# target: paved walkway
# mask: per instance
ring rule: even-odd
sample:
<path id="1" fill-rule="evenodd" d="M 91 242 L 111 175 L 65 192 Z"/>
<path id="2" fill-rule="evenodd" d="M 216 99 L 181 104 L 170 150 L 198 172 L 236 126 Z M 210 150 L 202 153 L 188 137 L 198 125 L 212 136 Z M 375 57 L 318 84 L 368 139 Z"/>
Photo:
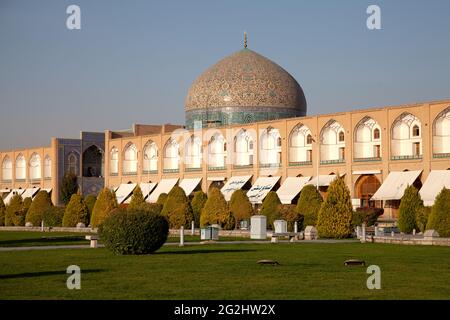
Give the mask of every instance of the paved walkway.
<path id="1" fill-rule="evenodd" d="M 15 251 L 44 250 L 65 249 L 84 249 L 91 247 L 88 245 L 55 245 L 53 246 L 40 246 L 18 247 L 0 247 L 0 252 Z M 225 241 L 185 242 L 184 245 L 187 246 L 195 245 L 222 244 L 271 244 L 271 241 L 261 241 L 250 240 L 246 241 Z M 330 244 L 335 243 L 357 243 L 361 241 L 353 239 L 343 240 L 327 240 L 303 240 L 294 242 L 293 244 L 303 244 L 307 243 L 320 244 L 326 243 Z M 178 246 L 180 242 L 170 242 L 163 244 L 166 246 Z M 279 243 L 290 243 L 289 241 L 285 240 L 280 240 Z M 99 243 L 98 247 L 103 249 L 104 245 L 100 244 Z M 276 243 L 273 244 L 276 245 Z"/>

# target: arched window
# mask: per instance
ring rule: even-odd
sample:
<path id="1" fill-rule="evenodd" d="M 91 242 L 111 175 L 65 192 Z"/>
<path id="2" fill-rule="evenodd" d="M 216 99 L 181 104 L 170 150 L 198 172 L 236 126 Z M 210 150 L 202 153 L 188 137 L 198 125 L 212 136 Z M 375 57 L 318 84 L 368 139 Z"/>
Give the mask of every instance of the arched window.
<path id="1" fill-rule="evenodd" d="M 450 157 L 450 107 L 448 107 L 439 114 L 434 121 L 433 126 L 433 156 L 436 158 L 446 157 Z"/>
<path id="2" fill-rule="evenodd" d="M 374 160 L 381 160 L 381 144 L 380 140 L 381 134 L 379 125 L 373 118 L 369 117 L 364 117 L 357 125 L 355 129 L 355 135 L 353 153 L 354 151 L 354 161 L 365 161 L 365 159 Z"/>
<path id="3" fill-rule="evenodd" d="M 69 172 L 73 174 L 78 175 L 78 159 L 77 155 L 73 152 L 69 154 L 67 158 L 67 172 Z"/>
<path id="4" fill-rule="evenodd" d="M 263 166 L 268 165 L 273 166 L 277 166 L 281 164 L 281 138 L 278 129 L 270 128 L 266 128 L 263 132 L 260 139 L 260 164 Z"/>
<path id="5" fill-rule="evenodd" d="M 237 166 L 249 166 L 253 165 L 253 139 L 251 135 L 245 130 L 241 129 L 235 137 L 235 160 L 234 164 Z"/>
<path id="6" fill-rule="evenodd" d="M 11 181 L 12 179 L 12 162 L 8 155 L 3 159 L 2 166 L 2 180 L 5 181 Z"/>
<path id="7" fill-rule="evenodd" d="M 44 160 L 44 178 L 46 179 L 50 179 L 52 177 L 51 166 L 52 165 L 50 156 L 48 155 L 47 154 Z"/>
<path id="8" fill-rule="evenodd" d="M 143 163 L 143 167 L 144 173 L 156 173 L 158 170 L 158 149 L 156 143 L 150 140 L 145 144 L 143 152 L 144 156 Z"/>
<path id="9" fill-rule="evenodd" d="M 373 139 L 375 140 L 379 140 L 380 138 L 380 130 L 377 128 L 375 128 L 373 132 Z"/>
<path id="10" fill-rule="evenodd" d="M 422 141 L 420 133 L 421 127 L 421 123 L 419 119 L 413 115 L 405 112 L 398 117 L 394 122 L 392 126 L 391 155 L 393 160 L 409 159 L 413 158 L 417 159 L 422 157 Z"/>
<path id="11" fill-rule="evenodd" d="M 100 148 L 95 145 L 92 145 L 84 151 L 83 156 L 83 177 L 99 177 L 103 176 L 103 152 Z"/>
<path id="12" fill-rule="evenodd" d="M 202 160 L 202 145 L 201 140 L 200 138 L 195 136 L 191 136 L 189 140 L 187 142 L 185 148 L 185 155 L 186 169 L 199 169 L 201 168 Z"/>
<path id="13" fill-rule="evenodd" d="M 137 174 L 138 166 L 138 158 L 137 149 L 135 145 L 136 144 L 129 142 L 125 147 L 123 155 L 123 174 L 127 175 L 128 174 Z"/>
<path id="14" fill-rule="evenodd" d="M 297 124 L 293 129 L 290 134 L 289 139 L 289 159 L 290 165 L 298 165 L 309 164 L 312 160 L 312 146 L 313 140 L 311 132 L 309 128 L 302 124 Z"/>
<path id="15" fill-rule="evenodd" d="M 117 148 L 115 147 L 114 146 L 111 150 L 110 155 L 110 174 L 113 175 L 117 175 L 119 172 L 119 152 Z"/>
<path id="16" fill-rule="evenodd" d="M 20 153 L 16 159 L 16 171 L 15 169 L 16 176 L 16 180 L 25 180 L 26 178 L 26 162 L 25 157 L 21 154 Z"/>
<path id="17" fill-rule="evenodd" d="M 324 164 L 340 163 L 344 162 L 345 158 L 345 142 L 344 129 L 341 124 L 334 120 L 330 120 L 323 128 L 321 132 L 320 139 L 321 143 L 320 147 L 321 163 Z"/>
<path id="18" fill-rule="evenodd" d="M 31 181 L 32 180 L 37 180 L 41 179 L 42 175 L 41 174 L 41 160 L 40 156 L 36 153 L 33 153 L 30 159 L 30 163 L 29 161 L 30 166 L 29 170 L 31 171 L 29 173 Z"/>
<path id="19" fill-rule="evenodd" d="M 215 133 L 211 138 L 208 145 L 208 168 L 213 169 L 224 169 L 226 161 L 226 151 L 227 145 L 223 136 L 221 133 Z"/>
<path id="20" fill-rule="evenodd" d="M 305 144 L 310 145 L 313 143 L 313 139 L 310 133 L 309 135 L 308 133 L 307 138 L 307 143 Z"/>
<path id="21" fill-rule="evenodd" d="M 171 138 L 170 138 L 165 145 L 164 150 L 164 161 L 163 163 L 164 167 L 164 171 L 169 172 L 178 172 L 179 170 L 180 153 L 179 152 L 179 145 L 177 141 Z"/>
<path id="22" fill-rule="evenodd" d="M 345 140 L 345 135 L 343 131 L 342 131 L 340 132 L 339 133 L 339 142 L 344 142 Z"/>

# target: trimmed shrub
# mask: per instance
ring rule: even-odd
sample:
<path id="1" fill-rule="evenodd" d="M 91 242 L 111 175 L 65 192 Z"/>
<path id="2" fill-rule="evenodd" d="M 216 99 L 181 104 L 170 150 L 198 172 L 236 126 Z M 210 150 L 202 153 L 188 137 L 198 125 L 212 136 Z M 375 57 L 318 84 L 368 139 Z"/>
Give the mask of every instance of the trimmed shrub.
<path id="1" fill-rule="evenodd" d="M 0 196 L 0 226 L 4 226 L 5 225 L 6 211 L 6 207 L 2 198 Z"/>
<path id="2" fill-rule="evenodd" d="M 266 216 L 267 218 L 267 227 L 270 229 L 274 230 L 273 222 L 278 219 L 280 218 L 279 210 L 279 206 L 281 203 L 278 196 L 276 192 L 272 191 L 270 191 L 267 195 L 263 201 L 261 209 L 260 214 Z"/>
<path id="3" fill-rule="evenodd" d="M 42 221 L 44 212 L 50 207 L 53 206 L 50 196 L 46 191 L 43 190 L 38 192 L 31 205 L 26 215 L 25 222 L 31 222 L 35 226 L 40 226 Z"/>
<path id="4" fill-rule="evenodd" d="M 200 226 L 205 226 L 215 224 L 217 224 L 223 227 L 229 222 L 230 216 L 229 218 L 230 213 L 228 207 L 228 205 L 223 195 L 219 189 L 213 186 L 209 191 L 207 200 L 201 212 L 200 221 Z"/>
<path id="5" fill-rule="evenodd" d="M 8 206 L 6 207 L 5 226 L 24 226 L 25 224 L 25 214 L 23 210 L 23 201 L 21 196 L 16 194 L 11 199 Z"/>
<path id="6" fill-rule="evenodd" d="M 156 203 L 160 204 L 160 205 L 164 206 L 165 202 L 166 203 L 168 196 L 168 194 L 166 193 L 161 193 L 158 198 Z"/>
<path id="7" fill-rule="evenodd" d="M 416 225 L 420 232 L 425 232 L 428 221 L 432 210 L 432 207 L 425 207 L 425 206 L 418 210 L 416 217 Z"/>
<path id="8" fill-rule="evenodd" d="M 179 186 L 175 186 L 169 193 L 166 201 L 163 207 L 161 214 L 167 218 L 169 222 L 170 228 L 179 228 L 182 226 L 189 228 L 193 217 L 192 210 L 189 202 L 187 198 L 184 190 Z"/>
<path id="9" fill-rule="evenodd" d="M 90 221 L 90 220 L 94 206 L 95 206 L 95 201 L 96 203 L 97 198 L 94 194 L 90 194 L 86 196 L 84 200 L 88 209 L 88 220 L 86 221 Z"/>
<path id="10" fill-rule="evenodd" d="M 328 195 L 326 199 L 322 204 L 317 219 L 317 228 L 319 236 L 325 238 L 346 238 L 350 236 L 352 232 L 352 206 L 350 192 L 345 183 L 344 179 L 338 176 L 330 185 L 328 189 Z"/>
<path id="11" fill-rule="evenodd" d="M 32 199 L 30 197 L 26 197 L 28 198 L 23 199 L 23 213 L 26 215 L 28 212 L 29 208 L 30 208 L 32 203 Z"/>
<path id="12" fill-rule="evenodd" d="M 352 223 L 353 226 L 360 226 L 364 223 L 368 226 L 373 226 L 381 215 L 385 212 L 383 208 L 361 207 L 359 208 L 358 208 L 353 212 Z"/>
<path id="13" fill-rule="evenodd" d="M 92 214 L 90 223 L 93 228 L 100 226 L 110 214 L 112 210 L 118 208 L 117 200 L 114 192 L 107 188 L 104 188 L 99 194 L 96 202 L 94 206 Z"/>
<path id="14" fill-rule="evenodd" d="M 411 185 L 406 188 L 404 194 L 401 199 L 399 210 L 398 225 L 399 230 L 404 233 L 412 233 L 413 229 L 418 229 L 416 225 L 416 216 L 418 216 L 423 207 L 423 202 L 418 191 L 415 187 Z"/>
<path id="15" fill-rule="evenodd" d="M 78 184 L 77 177 L 74 173 L 69 172 L 64 175 L 64 176 L 61 183 L 60 193 L 61 197 L 61 201 L 66 205 L 68 204 L 70 200 L 72 195 L 77 193 L 78 191 Z"/>
<path id="16" fill-rule="evenodd" d="M 88 219 L 89 211 L 87 206 L 83 199 L 83 197 L 79 194 L 73 194 L 65 210 L 63 219 L 62 224 L 63 227 L 76 227 L 77 223 L 82 223 L 86 225 L 88 224 Z"/>
<path id="17" fill-rule="evenodd" d="M 169 231 L 169 224 L 166 218 L 159 214 L 146 212 L 138 210 L 125 212 L 119 209 L 115 209 L 113 214 L 106 219 L 99 229 L 99 234 L 106 248 L 117 254 L 132 254 L 136 255 L 152 253 L 157 250 L 166 242 Z"/>
<path id="18" fill-rule="evenodd" d="M 145 203 L 141 204 L 137 210 L 143 211 L 145 212 L 152 213 L 161 214 L 163 207 L 163 206 L 157 203 L 151 203 L 143 202 Z"/>
<path id="19" fill-rule="evenodd" d="M 47 227 L 61 227 L 65 211 L 65 208 L 63 207 L 51 206 L 53 207 L 50 207 L 44 212 L 43 217 L 44 225 Z"/>
<path id="20" fill-rule="evenodd" d="M 296 207 L 296 205 L 286 205 L 280 204 L 278 209 L 280 217 L 284 220 L 288 221 L 287 222 L 288 231 L 294 232 L 292 231 L 296 230 L 294 228 L 295 223 L 297 223 L 298 229 L 299 230 L 301 230 L 303 225 L 304 216 L 297 212 Z"/>
<path id="21" fill-rule="evenodd" d="M 432 207 L 431 212 L 427 225 L 427 229 L 433 229 L 437 231 L 441 237 L 450 237 L 450 189 L 444 188 L 436 197 L 434 204 Z"/>
<path id="22" fill-rule="evenodd" d="M 231 197 L 230 202 L 230 211 L 234 217 L 236 221 L 236 228 L 241 221 L 250 219 L 253 213 L 253 209 L 252 205 L 247 196 L 242 189 L 237 189 L 239 190 L 234 191 Z"/>
<path id="23" fill-rule="evenodd" d="M 195 228 L 200 226 L 200 219 L 201 211 L 203 208 L 207 200 L 207 195 L 202 191 L 199 191 L 195 192 L 192 200 L 191 201 L 191 206 L 193 214 L 195 224 Z"/>
<path id="24" fill-rule="evenodd" d="M 131 200 L 127 208 L 127 210 L 134 210 L 138 209 L 141 205 L 145 203 L 144 197 L 141 188 L 138 186 L 137 185 L 133 192 L 131 198 Z"/>
<path id="25" fill-rule="evenodd" d="M 311 185 L 307 185 L 302 188 L 298 202 L 297 201 L 296 211 L 304 217 L 303 219 L 302 230 L 307 226 L 317 226 L 317 221 L 318 213 L 323 202 L 322 197 L 315 186 Z"/>

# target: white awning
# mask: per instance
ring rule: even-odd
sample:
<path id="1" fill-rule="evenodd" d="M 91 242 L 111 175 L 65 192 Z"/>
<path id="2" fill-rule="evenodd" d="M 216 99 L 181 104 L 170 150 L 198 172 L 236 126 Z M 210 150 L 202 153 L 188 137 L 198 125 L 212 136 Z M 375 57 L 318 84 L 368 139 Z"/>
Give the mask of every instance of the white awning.
<path id="1" fill-rule="evenodd" d="M 0 193 L 10 193 L 11 191 L 11 189 L 0 189 Z"/>
<path id="2" fill-rule="evenodd" d="M 199 184 L 200 183 L 202 178 L 188 178 L 182 180 L 179 185 L 185 192 L 187 197 L 188 197 Z"/>
<path id="3" fill-rule="evenodd" d="M 25 189 L 12 189 L 10 193 L 8 194 L 4 200 L 4 204 L 6 205 L 10 205 L 9 204 L 14 195 L 22 195 L 25 191 Z"/>
<path id="4" fill-rule="evenodd" d="M 282 204 L 291 204 L 293 199 L 300 193 L 302 189 L 307 183 L 311 178 L 312 177 L 287 177 L 281 186 L 277 191 L 278 196 Z"/>
<path id="5" fill-rule="evenodd" d="M 280 177 L 259 177 L 251 188 L 247 193 L 247 196 L 252 203 L 262 203 L 263 200 L 266 196 L 272 189 L 278 181 L 279 181 Z"/>
<path id="6" fill-rule="evenodd" d="M 421 173 L 423 171 L 408 171 L 402 172 L 394 171 L 389 173 L 388 177 L 385 180 L 380 187 L 372 197 L 371 200 L 398 200 L 402 198 L 404 192 L 408 185 L 412 185 Z"/>
<path id="7" fill-rule="evenodd" d="M 319 179 L 317 179 L 317 176 L 312 178 L 309 182 L 305 183 L 308 185 L 312 185 L 317 186 L 318 184 L 320 188 L 321 187 L 329 186 L 333 180 L 338 176 L 336 175 L 319 175 Z"/>
<path id="8" fill-rule="evenodd" d="M 118 204 L 122 204 L 132 193 L 137 185 L 138 184 L 131 183 L 133 184 L 121 184 L 117 190 L 115 191 Z"/>
<path id="9" fill-rule="evenodd" d="M 30 198 L 34 198 L 34 197 L 40 189 L 39 187 L 34 187 L 36 188 L 30 188 L 26 189 L 24 193 L 22 194 L 22 198 L 24 199 L 29 197 Z"/>
<path id="10" fill-rule="evenodd" d="M 156 187 L 157 183 L 141 183 L 140 186 L 144 199 L 145 200 L 153 189 Z M 129 204 L 131 202 L 132 194 L 131 196 L 127 198 L 124 202 L 125 204 Z"/>
<path id="11" fill-rule="evenodd" d="M 230 201 L 232 193 L 237 190 L 242 188 L 248 181 L 251 177 L 251 175 L 249 176 L 235 176 L 230 178 L 222 188 L 221 191 L 226 201 Z"/>
<path id="12" fill-rule="evenodd" d="M 368 174 L 366 175 L 375 174 L 380 174 L 381 172 L 381 170 L 363 170 L 359 171 L 352 171 L 353 175 L 363 175 Z"/>
<path id="13" fill-rule="evenodd" d="M 425 206 L 432 206 L 434 203 L 436 197 L 441 191 L 444 188 L 450 189 L 450 170 L 432 170 L 428 176 L 419 193 L 420 194 Z"/>
<path id="14" fill-rule="evenodd" d="M 207 181 L 225 181 L 225 177 L 209 177 L 208 176 Z"/>
<path id="15" fill-rule="evenodd" d="M 176 184 L 178 182 L 178 178 L 174 178 L 172 179 L 162 179 L 158 184 L 156 188 L 150 195 L 147 199 L 147 202 L 154 203 L 157 201 L 160 194 L 164 193 L 168 194 Z"/>

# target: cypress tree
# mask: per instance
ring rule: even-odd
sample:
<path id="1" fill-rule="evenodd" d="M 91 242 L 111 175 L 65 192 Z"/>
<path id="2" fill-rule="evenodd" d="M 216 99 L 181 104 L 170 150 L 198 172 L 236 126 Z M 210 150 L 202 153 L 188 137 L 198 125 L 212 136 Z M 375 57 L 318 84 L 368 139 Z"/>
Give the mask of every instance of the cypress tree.
<path id="1" fill-rule="evenodd" d="M 26 217 L 26 213 L 27 214 L 30 207 L 31 207 L 32 201 L 31 197 L 28 197 L 23 200 L 23 212 L 25 215 Z"/>
<path id="2" fill-rule="evenodd" d="M 40 226 L 43 219 L 44 212 L 49 208 L 53 206 L 50 196 L 46 191 L 43 190 L 38 192 L 36 196 L 32 202 L 30 207 L 26 215 L 25 222 L 31 222 L 35 226 Z"/>
<path id="3" fill-rule="evenodd" d="M 281 203 L 278 196 L 276 192 L 272 191 L 270 191 L 267 195 L 263 201 L 260 213 L 265 216 L 267 217 L 267 226 L 273 230 L 274 230 L 274 227 L 273 222 L 278 219 L 280 218 L 279 207 Z"/>
<path id="4" fill-rule="evenodd" d="M 208 198 L 201 212 L 200 221 L 200 225 L 203 226 L 215 224 L 218 224 L 222 227 L 227 224 L 230 218 L 230 214 L 227 203 L 223 195 L 219 189 L 214 187 L 209 190 Z"/>
<path id="5" fill-rule="evenodd" d="M 160 204 L 160 205 L 164 206 L 165 202 L 167 201 L 168 195 L 167 193 L 161 193 L 158 198 L 156 203 Z"/>
<path id="6" fill-rule="evenodd" d="M 196 192 L 195 192 L 192 200 L 191 201 L 191 206 L 192 208 L 195 225 L 197 227 L 201 226 L 200 225 L 200 219 L 201 211 L 203 208 L 207 200 L 207 195 L 202 191 L 198 191 Z"/>
<path id="7" fill-rule="evenodd" d="M 404 233 L 412 233 L 413 229 L 418 229 L 416 223 L 416 217 L 420 214 L 423 209 L 423 202 L 418 191 L 415 187 L 411 185 L 406 188 L 404 194 L 401 199 L 399 210 L 398 225 L 400 231 Z"/>
<path id="8" fill-rule="evenodd" d="M 278 209 L 280 217 L 286 221 L 287 223 L 288 230 L 292 232 L 295 231 L 294 226 L 296 222 L 300 231 L 302 229 L 304 216 L 297 212 L 296 207 L 296 206 L 291 204 L 291 205 L 280 204 Z"/>
<path id="9" fill-rule="evenodd" d="M 315 186 L 311 185 L 307 185 L 302 188 L 298 202 L 295 211 L 304 216 L 303 221 L 303 225 L 302 230 L 307 226 L 317 226 L 317 221 L 318 213 L 323 202 L 322 197 Z"/>
<path id="10" fill-rule="evenodd" d="M 132 195 L 131 198 L 130 204 L 128 206 L 127 210 L 131 211 L 132 210 L 139 210 L 139 209 L 145 202 L 143 194 L 141 189 L 138 185 L 134 190 Z"/>
<path id="11" fill-rule="evenodd" d="M 6 207 L 2 198 L 1 196 L 0 199 L 0 226 L 5 226 L 6 212 Z"/>
<path id="12" fill-rule="evenodd" d="M 247 196 L 242 189 L 237 189 L 239 190 L 234 191 L 231 197 L 230 202 L 230 211 L 235 218 L 236 226 L 237 227 L 241 221 L 245 220 L 250 219 L 253 213 L 253 209 L 252 205 Z"/>
<path id="13" fill-rule="evenodd" d="M 66 206 L 68 204 L 70 200 L 72 195 L 77 193 L 78 191 L 78 187 L 77 176 L 71 172 L 67 172 L 64 176 L 62 180 L 60 191 L 61 197 L 61 199 Z"/>
<path id="14" fill-rule="evenodd" d="M 93 194 L 88 194 L 84 200 L 88 209 L 88 220 L 87 218 L 88 223 L 89 223 L 95 203 L 97 199 L 97 197 Z"/>
<path id="15" fill-rule="evenodd" d="M 9 203 L 6 207 L 5 224 L 5 226 L 18 226 L 22 225 L 22 221 L 26 219 L 24 219 L 23 205 L 23 201 L 21 196 L 16 194 L 11 199 Z"/>
<path id="16" fill-rule="evenodd" d="M 110 216 L 111 212 L 118 207 L 117 199 L 114 192 L 107 188 L 104 188 L 99 194 L 96 202 L 95 203 L 91 217 L 91 226 L 95 228 L 102 224 L 106 218 Z"/>
<path id="17" fill-rule="evenodd" d="M 166 200 L 162 210 L 161 214 L 167 218 L 169 222 L 170 228 L 179 228 L 182 226 L 189 228 L 193 217 L 192 210 L 189 202 L 184 190 L 180 186 L 175 186 L 169 193 Z"/>
<path id="18" fill-rule="evenodd" d="M 317 223 L 317 229 L 320 237 L 327 238 L 345 238 L 350 236 L 352 232 L 352 206 L 350 192 L 345 183 L 344 178 L 338 176 L 330 185 L 328 189 L 328 195 L 326 199 L 322 204 L 318 214 Z"/>
<path id="19" fill-rule="evenodd" d="M 62 222 L 62 227 L 76 227 L 77 223 L 82 223 L 86 225 L 88 224 L 88 219 L 89 211 L 87 206 L 83 198 L 80 194 L 73 194 L 65 210 Z"/>
<path id="20" fill-rule="evenodd" d="M 433 229 L 437 231 L 441 237 L 450 237 L 450 189 L 443 188 L 436 197 L 435 202 L 432 208 L 427 225 L 427 229 Z"/>

